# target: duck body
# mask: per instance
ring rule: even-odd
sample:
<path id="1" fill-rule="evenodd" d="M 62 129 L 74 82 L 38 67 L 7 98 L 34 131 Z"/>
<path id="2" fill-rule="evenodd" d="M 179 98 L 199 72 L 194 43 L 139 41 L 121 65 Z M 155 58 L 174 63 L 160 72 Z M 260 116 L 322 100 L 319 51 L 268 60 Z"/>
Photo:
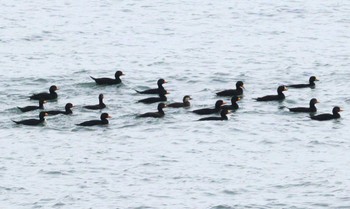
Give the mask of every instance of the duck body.
<path id="1" fill-rule="evenodd" d="M 284 86 L 279 86 L 277 90 L 278 94 L 276 95 L 269 95 L 257 98 L 255 99 L 258 101 L 280 101 L 285 99 L 285 94 L 284 96 L 283 91 L 285 91 L 288 89 Z"/>
<path id="2" fill-rule="evenodd" d="M 54 91 L 58 90 L 57 86 L 54 85 L 50 87 L 49 92 L 51 93 L 42 92 L 44 93 L 33 94 L 31 97 L 30 95 L 30 99 L 35 100 L 52 100 L 57 99 L 58 96 L 56 92 Z"/>
<path id="3" fill-rule="evenodd" d="M 243 91 L 244 85 L 242 81 L 238 81 L 236 84 L 236 89 L 230 89 L 221 91 L 216 93 L 218 97 L 219 96 L 238 96 L 243 95 Z"/>
<path id="4" fill-rule="evenodd" d="M 163 79 L 159 79 L 157 82 L 158 88 L 152 89 L 150 89 L 142 91 L 134 90 L 138 93 L 143 94 L 165 94 L 168 92 L 164 89 L 163 85 L 164 83 L 168 83 Z"/>
<path id="5" fill-rule="evenodd" d="M 225 109 L 223 109 L 220 114 L 220 117 L 207 117 L 199 119 L 199 121 L 212 121 L 215 120 L 213 121 L 217 120 L 216 121 L 228 120 L 227 113 L 228 115 L 229 110 Z"/>
<path id="6" fill-rule="evenodd" d="M 303 113 L 301 112 L 308 113 L 317 112 L 317 108 L 316 107 L 312 108 L 308 107 L 298 107 L 294 108 L 288 108 L 290 112 L 296 112 Z"/>
<path id="7" fill-rule="evenodd" d="M 341 117 L 339 113 L 341 111 L 343 111 L 338 107 L 337 106 L 333 108 L 332 113 L 333 114 L 321 114 L 309 117 L 311 118 L 311 119 L 320 121 L 324 121 L 328 120 L 337 119 Z"/>
<path id="8" fill-rule="evenodd" d="M 112 117 L 107 114 L 109 113 L 102 113 L 100 117 L 100 120 L 92 120 L 83 122 L 79 124 L 75 124 L 78 126 L 88 126 L 103 125 L 107 125 L 109 124 L 109 120 L 108 122 L 107 118 L 111 118 Z"/>
<path id="9" fill-rule="evenodd" d="M 215 107 L 213 108 L 205 108 L 194 110 L 193 113 L 201 115 L 212 114 L 219 113 L 221 109 L 221 107 L 224 103 L 225 104 L 222 100 L 218 100 L 217 102 L 216 100 Z"/>
<path id="10" fill-rule="evenodd" d="M 188 95 L 187 95 L 183 97 L 183 102 L 177 102 L 168 104 L 167 107 L 178 108 L 186 107 L 190 107 L 190 103 L 189 100 L 193 99 Z"/>
<path id="11" fill-rule="evenodd" d="M 288 108 L 290 112 L 295 112 L 302 113 L 300 112 L 309 113 L 317 112 L 317 108 L 316 108 L 315 104 L 318 103 L 317 99 L 314 98 L 310 100 L 309 107 L 302 107 Z"/>
<path id="12" fill-rule="evenodd" d="M 257 98 L 256 100 L 259 101 L 276 101 L 283 100 L 285 99 L 285 95 L 283 94 L 281 95 L 269 95 L 262 97 Z"/>
<path id="13" fill-rule="evenodd" d="M 163 94 L 160 94 L 159 97 L 152 97 L 139 100 L 138 102 L 148 104 L 150 104 L 158 102 L 167 101 L 167 97 Z"/>
<path id="14" fill-rule="evenodd" d="M 96 83 L 98 85 L 112 85 L 119 84 L 121 83 L 121 79 L 119 78 L 120 79 L 104 78 L 95 78 L 91 76 L 90 76 Z"/>
<path id="15" fill-rule="evenodd" d="M 292 88 L 306 88 L 311 87 L 311 88 L 315 87 L 315 81 L 319 81 L 318 80 L 315 76 L 311 76 L 309 79 L 309 83 L 307 84 L 292 84 L 287 86 L 287 87 Z"/>
<path id="16" fill-rule="evenodd" d="M 159 103 L 157 109 L 159 111 L 155 112 L 148 112 L 140 115 L 137 117 L 143 117 L 143 118 L 145 117 L 160 118 L 164 117 L 165 113 L 164 114 L 163 108 L 164 108 L 167 106 L 163 103 Z"/>
<path id="17" fill-rule="evenodd" d="M 122 82 L 120 78 L 120 76 L 121 76 L 125 75 L 120 71 L 117 71 L 115 74 L 115 79 L 111 78 L 95 78 L 91 76 L 90 77 L 95 81 L 97 85 L 111 85 L 120 84 Z"/>
<path id="18" fill-rule="evenodd" d="M 109 121 L 107 120 L 89 120 L 91 121 L 86 121 L 76 125 L 81 126 L 90 126 L 101 125 L 105 125 L 109 124 Z"/>
<path id="19" fill-rule="evenodd" d="M 89 105 L 83 106 L 83 108 L 93 110 L 103 109 L 107 107 L 106 106 L 103 102 L 104 95 L 102 94 L 100 94 L 99 97 L 99 104 L 95 105 Z"/>
<path id="20" fill-rule="evenodd" d="M 315 85 L 305 84 L 291 84 L 293 85 L 288 85 L 288 88 L 302 88 L 313 87 L 316 85 L 314 84 Z"/>
<path id="21" fill-rule="evenodd" d="M 239 97 L 235 96 L 234 95 L 231 99 L 231 105 L 225 105 L 221 106 L 221 109 L 232 110 L 236 110 L 240 107 L 239 106 L 237 103 L 240 99 Z"/>
<path id="22" fill-rule="evenodd" d="M 103 103 L 99 103 L 101 104 L 93 105 L 89 105 L 83 106 L 83 108 L 93 110 L 97 110 L 106 108 L 106 105 Z"/>
<path id="23" fill-rule="evenodd" d="M 39 106 L 32 106 L 20 107 L 16 107 L 22 112 L 27 112 L 40 109 L 44 109 L 43 103 L 44 105 L 45 101 L 46 100 L 39 100 Z"/>
<path id="24" fill-rule="evenodd" d="M 65 107 L 65 111 L 56 110 L 46 111 L 44 112 L 47 113 L 49 116 L 61 114 L 68 115 L 73 113 L 71 109 L 72 107 L 73 109 L 73 105 L 71 103 L 67 103 Z"/>
<path id="25" fill-rule="evenodd" d="M 14 123 L 19 124 L 31 126 L 36 126 L 42 124 L 45 120 L 45 118 L 43 117 L 47 116 L 47 113 L 43 112 L 40 112 L 39 117 L 39 119 L 30 119 L 19 121 L 15 121 L 13 120 Z"/>

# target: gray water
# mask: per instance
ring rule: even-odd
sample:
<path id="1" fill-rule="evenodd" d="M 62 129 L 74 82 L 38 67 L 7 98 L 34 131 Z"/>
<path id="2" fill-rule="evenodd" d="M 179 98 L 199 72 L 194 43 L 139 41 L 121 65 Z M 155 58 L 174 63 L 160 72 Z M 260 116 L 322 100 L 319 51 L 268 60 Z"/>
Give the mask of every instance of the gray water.
<path id="1" fill-rule="evenodd" d="M 24 208 L 283 208 L 350 208 L 350 145 L 349 128 L 350 28 L 350 2 L 338 0 L 312 1 L 204 1 L 194 0 L 186 1 L 116 0 L 38 1 L 32 0 L 16 1 L 2 0 L 0 4 L 0 106 L 0 205 L 1 209 Z M 67 102 L 74 103 L 73 116 L 48 116 L 44 126 L 30 127 L 16 125 L 11 121 L 37 117 L 38 112 L 20 113 L 15 107 L 37 104 L 27 98 L 30 94 L 46 91 L 52 84 L 59 86 L 59 100 L 45 104 L 46 109 L 62 109 Z M 214 92 L 233 87 L 237 80 L 245 81 L 245 97 L 239 103 L 241 109 L 231 114 L 228 121 L 196 122 L 200 117 L 189 112 L 195 109 L 213 105 L 218 98 Z M 136 119 L 137 114 L 156 110 L 156 104 L 148 105 L 140 104 L 135 101 L 148 96 L 136 94 L 134 90 L 155 87 L 157 78 L 163 78 L 170 82 L 164 86 L 169 92 L 168 102 L 180 101 L 186 93 L 193 97 L 191 109 L 165 109 L 166 115 L 163 119 Z M 306 106 L 313 96 L 322 102 L 317 105 L 319 113 L 329 113 L 336 104 L 344 109 L 339 120 L 320 122 L 310 120 L 307 114 L 293 114 L 278 107 Z M 256 103 L 252 98 L 275 93 L 278 84 L 305 83 L 312 74 L 320 79 L 315 89 L 289 89 L 284 102 Z M 101 111 L 82 110 L 83 105 L 96 104 L 99 93 L 105 94 L 106 111 L 112 116 L 108 127 L 81 128 L 73 124 L 98 118 Z M 97 87 L 89 77 L 113 77 L 115 70 L 122 70 L 125 74 L 122 86 Z"/>

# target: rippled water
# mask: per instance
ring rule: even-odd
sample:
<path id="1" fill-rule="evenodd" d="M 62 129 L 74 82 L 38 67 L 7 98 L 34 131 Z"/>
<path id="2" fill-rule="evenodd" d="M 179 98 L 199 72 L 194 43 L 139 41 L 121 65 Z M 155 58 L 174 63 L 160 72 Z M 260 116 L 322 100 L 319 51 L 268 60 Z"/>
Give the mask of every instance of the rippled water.
<path id="1" fill-rule="evenodd" d="M 312 1 L 216 1 L 142 1 L 132 0 L 96 1 L 10 1 L 1 1 L 0 28 L 0 102 L 1 106 L 0 171 L 0 208 L 249 208 L 350 208 L 350 177 L 349 97 L 350 33 L 349 27 L 350 2 L 338 0 Z M 28 127 L 15 125 L 10 121 L 36 117 L 38 112 L 20 113 L 15 107 L 37 104 L 27 98 L 30 94 L 47 90 L 52 83 L 60 87 L 58 101 L 46 104 L 46 109 L 62 109 L 67 102 L 74 103 L 73 116 L 47 116 L 46 126 Z M 243 80 L 246 87 L 245 96 L 239 103 L 240 109 L 231 115 L 228 122 L 196 122 L 200 117 L 189 112 L 194 109 L 213 105 L 218 98 L 214 93 L 227 88 L 232 88 L 237 80 Z M 180 101 L 186 93 L 193 97 L 191 110 L 166 109 L 164 119 L 137 119 L 137 114 L 155 110 L 157 106 L 135 103 L 146 96 L 136 94 L 134 89 L 154 88 L 157 78 L 164 78 L 170 82 L 164 86 L 170 93 L 168 97 L 169 102 Z M 293 114 L 279 108 L 281 106 L 305 106 L 313 96 L 322 101 L 317 106 L 320 113 L 329 113 L 334 105 L 343 106 L 342 119 L 324 122 L 311 121 L 305 114 Z M 252 98 L 275 93 L 279 84 L 305 83 L 311 74 L 320 78 L 315 89 L 290 89 L 286 94 L 286 100 L 280 103 L 271 102 L 263 103 L 255 102 Z M 106 111 L 113 117 L 108 127 L 80 128 L 73 124 L 100 117 L 100 111 L 83 110 L 82 105 L 97 104 L 99 92 L 105 95 Z M 126 73 L 121 86 L 97 87 L 89 77 L 112 77 L 117 69 Z"/>

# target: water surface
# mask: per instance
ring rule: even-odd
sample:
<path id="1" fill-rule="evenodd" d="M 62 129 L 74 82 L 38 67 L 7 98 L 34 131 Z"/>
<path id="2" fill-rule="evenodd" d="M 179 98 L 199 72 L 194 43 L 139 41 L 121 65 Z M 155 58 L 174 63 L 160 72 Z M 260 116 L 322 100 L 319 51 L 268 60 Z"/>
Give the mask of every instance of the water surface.
<path id="1" fill-rule="evenodd" d="M 132 0 L 59 2 L 27 0 L 22 2 L 4 1 L 0 3 L 3 12 L 0 16 L 0 79 L 1 130 L 0 145 L 0 208 L 240 208 L 350 208 L 349 149 L 349 81 L 350 73 L 349 20 L 350 4 L 345 1 L 287 1 L 281 2 L 259 1 L 235 2 L 224 0 L 219 2 L 205 1 L 140 1 Z M 38 112 L 20 113 L 15 107 L 37 104 L 27 98 L 33 93 L 45 91 L 53 84 L 59 86 L 59 100 L 45 104 L 47 109 L 62 109 L 67 102 L 74 103 L 73 115 L 48 117 L 45 126 L 29 127 L 15 125 L 10 121 L 36 117 Z M 233 87 L 237 80 L 245 81 L 245 97 L 239 103 L 240 109 L 231 115 L 228 122 L 196 122 L 200 117 L 189 112 L 194 109 L 213 105 L 218 98 L 214 92 Z M 164 119 L 137 119 L 137 114 L 156 110 L 156 105 L 143 105 L 135 102 L 147 96 L 138 94 L 133 90 L 154 87 L 158 78 L 163 78 L 170 82 L 164 86 L 169 92 L 168 102 L 181 101 L 183 96 L 188 94 L 193 97 L 191 109 L 167 109 Z M 343 107 L 342 119 L 324 122 L 311 121 L 306 114 L 292 114 L 278 107 L 283 106 L 306 106 L 312 97 L 319 99 L 318 113 L 328 113 L 336 105 Z M 320 79 L 315 89 L 289 89 L 284 102 L 256 103 L 252 98 L 275 93 L 278 85 L 293 83 L 305 83 L 312 74 Z M 97 104 L 99 93 L 104 93 L 108 113 L 113 116 L 108 127 L 81 128 L 74 125 L 83 121 L 99 118 L 101 111 L 82 110 L 82 105 Z M 89 77 L 112 77 L 117 69 L 126 73 L 120 86 L 96 86 Z"/>

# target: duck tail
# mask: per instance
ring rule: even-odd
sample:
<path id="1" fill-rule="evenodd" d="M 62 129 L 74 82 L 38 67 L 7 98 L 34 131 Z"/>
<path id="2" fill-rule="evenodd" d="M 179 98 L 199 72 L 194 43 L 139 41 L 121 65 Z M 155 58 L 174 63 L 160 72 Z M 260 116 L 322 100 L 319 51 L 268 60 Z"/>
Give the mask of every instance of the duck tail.
<path id="1" fill-rule="evenodd" d="M 12 120 L 14 123 L 19 124 L 19 122 L 17 121 Z"/>

